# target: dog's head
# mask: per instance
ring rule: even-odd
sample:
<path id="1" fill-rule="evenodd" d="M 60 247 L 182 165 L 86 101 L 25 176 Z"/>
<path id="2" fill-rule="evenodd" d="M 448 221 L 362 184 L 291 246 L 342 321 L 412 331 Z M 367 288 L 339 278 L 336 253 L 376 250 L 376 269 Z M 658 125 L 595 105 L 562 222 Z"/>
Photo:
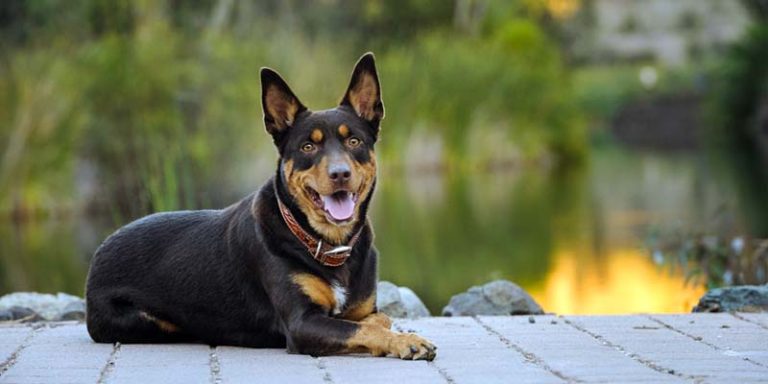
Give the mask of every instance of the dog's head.
<path id="1" fill-rule="evenodd" d="M 327 240 L 337 244 L 344 241 L 364 215 L 376 178 L 376 163 L 374 155 L 374 145 L 377 140 L 381 121 L 384 115 L 381 92 L 373 54 L 369 53 L 362 56 L 354 68 L 349 85 L 339 105 L 335 108 L 315 112 L 308 109 L 302 104 L 278 73 L 268 68 L 261 69 L 262 100 L 266 130 L 271 135 L 280 155 L 278 180 L 292 198 L 292 202 L 306 217 L 310 226 Z"/>

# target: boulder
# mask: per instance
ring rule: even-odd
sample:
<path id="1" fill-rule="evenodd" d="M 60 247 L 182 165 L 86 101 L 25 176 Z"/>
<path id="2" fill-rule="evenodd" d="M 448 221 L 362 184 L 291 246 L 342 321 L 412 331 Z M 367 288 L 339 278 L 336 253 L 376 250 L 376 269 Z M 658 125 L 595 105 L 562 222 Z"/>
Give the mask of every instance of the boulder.
<path id="1" fill-rule="evenodd" d="M 13 316 L 14 317 L 12 312 L 8 309 L 4 309 L 0 310 L 0 322 L 10 321 L 14 320 Z"/>
<path id="2" fill-rule="evenodd" d="M 526 291 L 517 285 L 509 281 L 503 280 L 496 280 L 481 286 L 473 286 L 463 293 L 453 296 L 448 304 L 443 310 L 442 315 L 447 316 L 497 315 L 520 315 L 543 314 L 543 310 Z"/>
<path id="3" fill-rule="evenodd" d="M 83 302 L 84 306 L 83 298 L 63 293 L 59 293 L 55 295 L 30 292 L 16 292 L 0 297 L 0 310 L 7 309 L 14 307 L 22 307 L 30 309 L 40 316 L 42 320 L 55 320 L 59 318 L 63 311 L 70 303 L 77 302 Z"/>
<path id="4" fill-rule="evenodd" d="M 730 312 L 734 311 L 745 312 L 768 312 L 768 284 L 758 286 L 750 285 L 711 289 L 700 299 L 698 304 L 693 308 L 693 312 Z"/>
<path id="5" fill-rule="evenodd" d="M 393 318 L 414 318 L 430 316 L 428 309 L 414 292 L 410 289 L 406 287 L 399 287 L 392 283 L 387 281 L 380 281 L 377 287 L 377 297 L 376 304 L 379 311 Z"/>
<path id="6" fill-rule="evenodd" d="M 86 314 L 86 303 L 82 300 L 78 300 L 70 303 L 63 309 L 57 320 L 60 321 L 84 321 Z"/>
<path id="7" fill-rule="evenodd" d="M 44 319 L 36 312 L 30 308 L 18 306 L 12 307 L 7 309 L 11 314 L 11 320 L 16 322 L 25 323 L 32 323 L 36 321 L 40 321 Z"/>

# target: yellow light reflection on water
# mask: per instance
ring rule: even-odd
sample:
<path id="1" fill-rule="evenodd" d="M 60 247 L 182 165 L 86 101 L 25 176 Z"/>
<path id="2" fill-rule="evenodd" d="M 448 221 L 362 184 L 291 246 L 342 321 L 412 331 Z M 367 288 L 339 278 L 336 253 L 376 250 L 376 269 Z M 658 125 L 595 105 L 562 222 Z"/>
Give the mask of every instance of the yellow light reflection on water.
<path id="1" fill-rule="evenodd" d="M 614 249 L 607 252 L 606 258 L 601 260 L 580 258 L 576 252 L 562 251 L 557 252 L 554 258 L 554 263 L 543 285 L 529 291 L 532 295 L 546 311 L 561 314 L 614 314 L 637 313 L 682 313 L 689 312 L 706 290 L 701 284 L 686 284 L 682 275 L 679 271 L 675 273 L 655 265 L 644 252 L 634 249 Z"/>

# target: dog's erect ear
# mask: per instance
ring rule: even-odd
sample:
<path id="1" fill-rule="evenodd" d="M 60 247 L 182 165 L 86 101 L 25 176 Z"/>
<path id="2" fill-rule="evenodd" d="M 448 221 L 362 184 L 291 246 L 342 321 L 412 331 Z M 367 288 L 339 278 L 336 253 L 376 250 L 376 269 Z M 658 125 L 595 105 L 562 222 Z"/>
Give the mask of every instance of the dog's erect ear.
<path id="1" fill-rule="evenodd" d="M 352 74 L 349 86 L 340 104 L 352 107 L 358 115 L 369 122 L 377 129 L 380 121 L 384 116 L 384 109 L 382 101 L 380 85 L 375 65 L 374 54 L 369 52 L 363 55 L 356 64 Z"/>
<path id="2" fill-rule="evenodd" d="M 266 130 L 273 136 L 283 133 L 294 124 L 296 116 L 301 112 L 306 110 L 306 107 L 301 103 L 278 73 L 271 69 L 264 67 L 261 69 L 262 101 Z"/>

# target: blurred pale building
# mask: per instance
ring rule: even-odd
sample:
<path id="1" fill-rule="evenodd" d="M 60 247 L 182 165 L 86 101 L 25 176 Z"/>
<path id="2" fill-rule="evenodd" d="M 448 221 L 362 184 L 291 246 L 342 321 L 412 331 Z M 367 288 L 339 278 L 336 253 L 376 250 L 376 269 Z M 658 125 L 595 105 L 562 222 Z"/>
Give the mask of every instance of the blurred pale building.
<path id="1" fill-rule="evenodd" d="M 588 61 L 623 60 L 635 60 L 652 59 L 668 65 L 681 65 L 710 52 L 716 52 L 739 38 L 751 20 L 741 1 L 733 0 L 583 0 L 574 2 L 580 3 L 578 11 L 568 27 L 571 38 L 571 46 L 574 56 Z"/>

